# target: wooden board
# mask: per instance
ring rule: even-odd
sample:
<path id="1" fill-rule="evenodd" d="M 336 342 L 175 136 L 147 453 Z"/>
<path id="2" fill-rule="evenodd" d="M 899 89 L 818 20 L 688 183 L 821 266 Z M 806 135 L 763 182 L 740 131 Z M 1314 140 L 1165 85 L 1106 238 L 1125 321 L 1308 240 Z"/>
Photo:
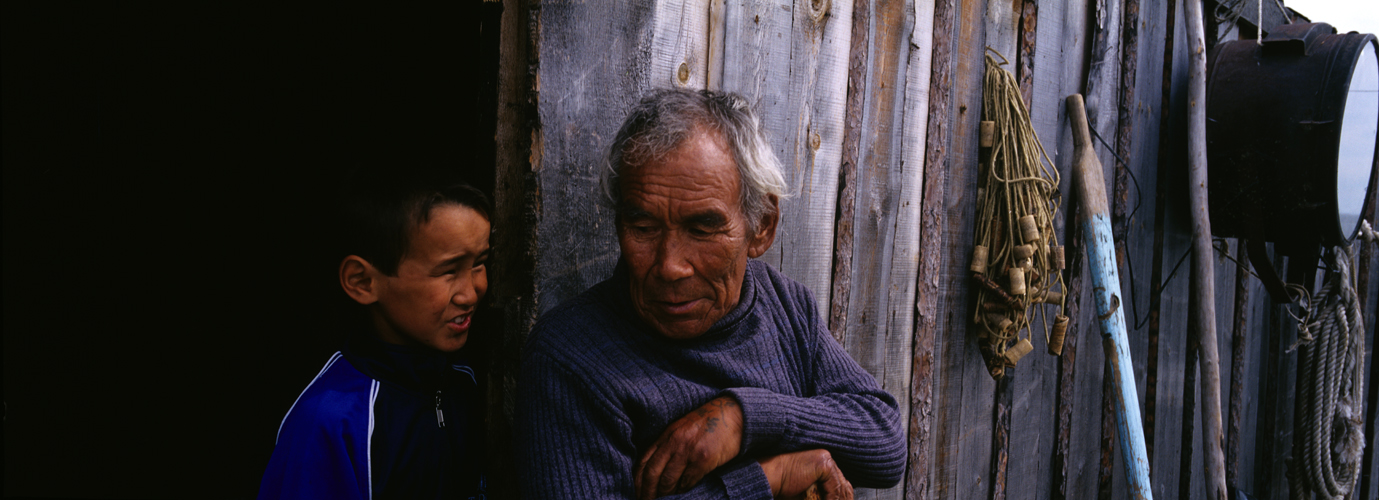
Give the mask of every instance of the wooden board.
<path id="1" fill-rule="evenodd" d="M 1158 158 L 1157 189 L 1159 200 L 1156 210 L 1161 240 L 1157 265 L 1160 272 L 1150 280 L 1160 285 L 1157 333 L 1151 332 L 1157 339 L 1155 375 L 1156 381 L 1153 420 L 1151 477 L 1155 497 L 1179 497 L 1182 473 L 1186 472 L 1181 462 L 1184 451 L 1184 411 L 1196 402 L 1184 399 L 1185 394 L 1195 395 L 1197 391 L 1187 392 L 1188 370 L 1195 374 L 1190 383 L 1195 384 L 1196 359 L 1188 356 L 1187 342 L 1189 263 L 1183 259 L 1190 247 L 1189 221 L 1186 217 L 1186 198 L 1182 189 L 1171 186 L 1187 186 L 1185 169 L 1186 154 L 1184 142 L 1187 68 L 1181 2 L 1171 2 L 1174 34 L 1171 60 L 1164 62 L 1170 66 L 1167 81 L 1168 113 L 1160 113 L 1167 121 L 1159 126 L 1162 134 L 1168 138 L 1162 142 Z M 1194 428 L 1188 423 L 1187 432 Z"/>
<path id="2" fill-rule="evenodd" d="M 1267 333 L 1266 347 L 1259 395 L 1260 405 L 1257 455 L 1254 490 L 1261 499 L 1283 500 L 1289 497 L 1286 475 L 1286 458 L 1291 451 L 1293 439 L 1293 397 L 1297 359 L 1296 352 L 1287 352 L 1297 337 L 1297 327 L 1282 306 L 1272 305 L 1268 307 L 1269 313 L 1261 331 Z M 1281 272 L 1287 272 L 1283 265 L 1283 259 L 1275 258 L 1274 262 Z"/>
<path id="3" fill-rule="evenodd" d="M 498 85 L 495 174 L 493 225 L 513 230 L 493 232 L 489 297 L 500 314 L 503 335 L 494 340 L 488 365 L 487 406 L 485 414 L 488 424 L 486 444 L 492 452 L 488 491 L 496 497 L 516 497 L 518 489 L 518 476 L 512 450 L 514 405 L 521 347 L 538 314 L 533 301 L 535 285 L 533 278 L 535 228 L 527 219 L 536 213 L 536 176 L 531 172 L 531 131 L 525 126 L 534 110 L 529 99 L 534 91 L 530 72 L 532 42 L 528 12 L 522 0 L 506 0 L 503 4 Z"/>
<path id="4" fill-rule="evenodd" d="M 826 10 L 819 11 L 809 2 L 798 2 L 789 10 L 778 2 L 743 1 L 727 3 L 723 10 L 724 39 L 722 81 L 715 86 L 744 95 L 760 115 L 785 174 L 790 196 L 781 201 L 782 218 L 774 246 L 761 259 L 812 289 L 822 311 L 828 311 L 832 275 L 833 231 L 845 114 L 848 50 L 851 33 L 852 2 L 846 1 L 826 2 Z"/>
<path id="5" fill-rule="evenodd" d="M 677 45 L 663 38 L 676 34 L 644 29 L 677 8 L 669 1 L 650 5 L 601 8 L 575 3 L 548 4 L 533 9 L 539 38 L 536 84 L 538 124 L 533 132 L 533 168 L 538 174 L 539 211 L 537 224 L 536 303 L 543 312 L 609 276 L 618 256 L 611 206 L 602 199 L 597 176 L 605 153 L 625 115 L 646 89 L 657 83 L 664 86 L 671 82 L 667 67 Z"/>
<path id="6" fill-rule="evenodd" d="M 1019 366 L 1006 369 L 1005 377 L 997 383 L 994 392 L 994 417 L 992 433 L 993 441 L 991 448 L 992 460 L 989 471 L 990 495 L 991 500 L 1005 500 L 1008 491 L 1007 486 L 1010 455 L 1013 395 L 1022 371 Z M 1003 69 L 1013 74 L 1018 70 L 1014 64 L 1017 54 L 1019 13 L 1016 9 L 1023 4 L 1000 0 L 987 0 L 984 15 L 987 50 L 983 54 L 983 59 L 988 54 L 1000 61 L 1006 62 Z M 982 88 L 984 94 L 988 89 Z M 984 68 L 982 74 L 987 74 Z M 1030 334 L 1026 332 L 1019 335 Z"/>
<path id="7" fill-rule="evenodd" d="M 940 294 L 937 313 L 941 321 L 938 356 L 941 375 L 936 393 L 937 407 L 935 495 L 940 498 L 974 499 L 987 497 L 990 493 L 991 443 L 992 435 L 994 383 L 987 372 L 970 330 L 969 259 L 971 252 L 978 151 L 977 132 L 980 115 L 981 82 L 984 72 L 983 55 L 985 44 L 984 1 L 968 0 L 955 3 L 954 29 L 949 33 L 953 36 L 951 134 L 946 164 L 930 166 L 945 170 L 944 214 L 941 249 L 943 261 L 940 278 Z M 945 147 L 931 142 L 929 148 Z"/>
<path id="8" fill-rule="evenodd" d="M 1260 459 L 1258 451 L 1260 419 L 1260 407 L 1259 394 L 1264 374 L 1264 355 L 1266 351 L 1267 336 L 1263 328 L 1266 324 L 1270 300 L 1260 281 L 1251 277 L 1248 284 L 1249 306 L 1247 317 L 1245 383 L 1242 388 L 1243 409 L 1240 441 L 1241 443 L 1238 467 L 1239 480 L 1232 486 L 1257 496 L 1253 487 L 1256 482 L 1256 463 Z"/>
<path id="9" fill-rule="evenodd" d="M 902 401 L 908 397 L 913 324 L 911 318 L 916 267 L 913 258 L 895 254 L 897 250 L 917 247 L 918 234 L 912 222 L 902 227 L 901 214 L 909 214 L 913 222 L 916 210 L 906 209 L 906 204 L 918 208 L 921 165 L 906 165 L 903 160 L 907 145 L 903 119 L 908 77 L 909 46 L 913 27 L 913 5 L 901 2 L 872 4 L 869 10 L 865 102 L 860 123 L 867 132 L 860 136 L 853 225 L 851 293 L 848 299 L 844 343 L 849 353 L 881 382 L 882 386 Z M 893 488 L 885 491 L 858 491 L 858 498 L 900 498 L 904 488 Z M 903 312 L 903 318 L 894 318 L 895 306 Z"/>
<path id="10" fill-rule="evenodd" d="M 945 328 L 949 323 L 942 314 L 941 293 L 949 287 L 945 274 L 946 254 L 943 250 L 947 235 L 945 229 L 948 151 L 951 134 L 950 119 L 954 105 L 952 97 L 952 61 L 955 39 L 952 35 L 957 17 L 957 0 L 935 0 L 932 6 L 930 79 L 925 130 L 924 182 L 920 216 L 919 265 L 917 276 L 915 326 L 908 435 L 909 441 L 909 465 L 905 481 L 907 498 L 925 500 L 939 497 L 940 488 L 947 490 L 945 475 L 939 469 L 951 460 L 950 436 L 942 431 L 942 424 L 948 421 L 942 409 L 945 378 L 942 346 L 950 336 Z M 923 48 L 924 34 L 916 32 L 912 37 L 912 44 Z"/>
<path id="11" fill-rule="evenodd" d="M 900 160 L 906 179 L 897 218 L 896 245 L 892 257 L 893 278 L 891 284 L 893 299 L 889 305 L 888 332 L 909 332 L 911 357 L 905 383 L 907 391 L 898 396 L 904 406 L 906 428 L 914 431 L 912 410 L 916 404 L 927 405 L 928 401 L 918 402 L 922 394 L 932 394 L 931 378 L 916 382 L 916 376 L 922 370 L 916 366 L 922 357 L 928 369 L 932 371 L 933 357 L 932 336 L 926 345 L 919 345 L 917 322 L 918 289 L 928 278 L 920 274 L 921 234 L 926 222 L 921 209 L 925 206 L 925 196 L 929 187 L 925 183 L 925 158 L 927 147 L 934 29 L 934 0 L 914 0 L 910 23 L 912 27 L 906 52 L 907 56 L 903 111 L 901 127 L 903 148 Z M 914 473 L 928 475 L 927 464 L 932 463 L 932 450 L 926 448 L 910 451 L 910 455 L 924 454 L 923 469 Z M 901 490 L 907 498 L 924 498 L 923 492 L 911 492 L 902 483 Z M 920 461 L 910 459 L 911 467 L 921 467 Z M 907 283 L 902 281 L 907 273 L 912 277 Z M 915 388 L 917 382 L 926 386 Z"/>
<path id="12" fill-rule="evenodd" d="M 1117 246 L 1123 291 L 1131 301 L 1127 315 L 1132 356 L 1148 448 L 1153 446 L 1157 387 L 1150 387 L 1150 373 L 1157 374 L 1158 355 L 1150 357 L 1152 331 L 1151 318 L 1157 287 L 1153 274 L 1156 252 L 1154 247 L 1157 207 L 1158 180 L 1160 136 L 1159 122 L 1162 116 L 1163 66 L 1167 5 L 1165 0 L 1125 0 L 1121 15 L 1121 62 L 1117 106 L 1117 134 L 1114 142 L 1117 162 L 1125 162 L 1116 171 L 1113 207 L 1116 213 L 1113 224 L 1120 237 Z"/>
<path id="13" fill-rule="evenodd" d="M 1091 399 L 1087 393 L 1077 391 L 1080 374 L 1077 368 L 1085 356 L 1096 356 L 1100 360 L 1100 336 L 1091 314 L 1090 289 L 1079 289 L 1075 283 L 1089 280 L 1083 270 L 1085 259 L 1078 245 L 1072 242 L 1073 232 L 1066 229 L 1072 213 L 1071 176 L 1072 142 L 1065 114 L 1064 100 L 1069 94 L 1082 92 L 1082 55 L 1085 51 L 1086 2 L 1044 2 L 1039 7 L 1033 63 L 1034 81 L 1030 111 L 1034 127 L 1046 151 L 1061 174 L 1060 192 L 1064 193 L 1063 214 L 1054 221 L 1061 242 L 1065 245 L 1070 269 L 1065 272 L 1065 282 L 1080 293 L 1069 298 L 1070 307 L 1074 301 L 1088 306 L 1070 312 L 1072 319 L 1062 357 L 1049 360 L 1053 374 L 1044 374 L 1057 399 L 1045 408 L 1034 407 L 1035 399 L 1027 409 L 1017 404 L 1017 415 L 1050 412 L 1057 430 L 1048 436 L 1054 457 L 1050 469 L 1041 471 L 1040 475 L 1048 478 L 1048 498 L 1089 498 L 1096 491 L 1081 480 L 1093 465 L 1088 441 L 1081 435 L 1097 432 L 1084 426 L 1090 423 L 1077 411 L 1088 405 L 1099 405 L 1100 391 Z M 1020 465 L 1031 461 L 1042 462 L 1039 456 L 1012 457 L 1008 491 L 1014 495 L 1019 491 L 1011 481 L 1020 481 L 1025 473 Z M 1045 369 L 1036 364 L 1020 375 L 1030 377 L 1030 386 L 1035 383 L 1033 373 L 1042 373 Z M 1014 438 L 1028 432 L 1013 424 L 1012 434 Z M 1095 369 L 1098 379 L 1101 372 L 1099 364 Z M 1071 421 L 1058 423 L 1060 417 Z M 1073 440 L 1079 444 L 1074 452 Z"/>

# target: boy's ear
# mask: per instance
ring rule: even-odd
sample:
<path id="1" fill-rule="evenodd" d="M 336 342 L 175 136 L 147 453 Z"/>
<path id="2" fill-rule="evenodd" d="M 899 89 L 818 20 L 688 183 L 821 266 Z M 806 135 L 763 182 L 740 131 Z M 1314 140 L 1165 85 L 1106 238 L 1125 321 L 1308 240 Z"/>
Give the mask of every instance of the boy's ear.
<path id="1" fill-rule="evenodd" d="M 356 255 L 349 255 L 342 260 L 339 270 L 339 277 L 342 288 L 352 299 L 361 304 L 368 305 L 378 301 L 378 292 L 377 288 L 380 284 L 378 278 L 381 273 L 366 260 Z"/>

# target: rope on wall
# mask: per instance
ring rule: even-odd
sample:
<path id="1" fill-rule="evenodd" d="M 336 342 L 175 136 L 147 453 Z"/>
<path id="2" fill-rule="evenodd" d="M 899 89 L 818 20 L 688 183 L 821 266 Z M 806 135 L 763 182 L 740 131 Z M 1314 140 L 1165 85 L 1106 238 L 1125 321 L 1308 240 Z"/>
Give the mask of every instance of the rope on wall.
<path id="1" fill-rule="evenodd" d="M 1049 353 L 1060 355 L 1068 320 L 1062 313 L 1064 305 L 1062 270 L 1065 266 L 1064 249 L 1057 241 L 1053 224 L 1061 199 L 1058 192 L 1059 176 L 1045 152 L 1033 127 L 1015 77 L 1001 67 L 1009 62 L 987 48 L 980 144 L 988 153 L 979 172 L 974 252 L 971 267 L 978 294 L 973 320 L 980 338 L 979 345 L 992 378 L 1002 378 L 1006 366 L 1012 366 L 1033 349 L 1029 329 L 1034 314 L 1042 325 Z M 1046 308 L 1030 308 L 1042 304 L 1057 305 L 1059 309 L 1051 329 Z"/>
<path id="2" fill-rule="evenodd" d="M 1330 261 L 1325 283 L 1318 294 L 1322 302 L 1314 305 L 1306 294 L 1297 294 L 1298 302 L 1307 302 L 1306 312 L 1299 321 L 1299 361 L 1297 395 L 1305 412 L 1296 419 L 1294 431 L 1302 447 L 1294 450 L 1288 476 L 1294 498 L 1305 498 L 1308 490 L 1323 499 L 1341 498 L 1351 492 L 1358 477 L 1364 443 L 1363 430 L 1365 325 L 1358 295 L 1354 287 L 1356 278 L 1351 268 L 1352 256 L 1362 243 L 1376 241 L 1376 235 L 1365 221 L 1358 236 L 1349 247 L 1337 246 L 1328 255 Z"/>

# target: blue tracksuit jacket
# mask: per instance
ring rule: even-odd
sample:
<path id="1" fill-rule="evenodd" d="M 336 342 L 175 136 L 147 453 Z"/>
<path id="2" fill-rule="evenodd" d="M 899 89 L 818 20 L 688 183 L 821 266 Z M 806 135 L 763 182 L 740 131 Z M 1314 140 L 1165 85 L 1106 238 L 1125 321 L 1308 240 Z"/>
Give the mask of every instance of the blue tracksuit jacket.
<path id="1" fill-rule="evenodd" d="M 479 471 L 483 453 L 476 376 L 468 364 L 438 352 L 383 343 L 370 335 L 355 335 L 341 352 L 336 352 L 290 408 L 281 425 L 274 450 L 261 483 L 258 499 L 364 499 L 411 498 L 483 499 L 483 478 Z"/>

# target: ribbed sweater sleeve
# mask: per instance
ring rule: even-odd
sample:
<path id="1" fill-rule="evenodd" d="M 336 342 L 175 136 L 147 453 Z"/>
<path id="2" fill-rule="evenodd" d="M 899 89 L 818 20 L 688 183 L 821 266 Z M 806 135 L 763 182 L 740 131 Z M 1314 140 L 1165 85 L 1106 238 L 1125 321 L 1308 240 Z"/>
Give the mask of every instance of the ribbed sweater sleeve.
<path id="1" fill-rule="evenodd" d="M 547 356 L 535 354 L 526 357 L 522 364 L 523 379 L 519 387 L 517 410 L 518 463 L 521 468 L 522 497 L 529 500 L 548 499 L 635 499 L 632 469 L 637 452 L 631 440 L 631 421 L 617 410 L 620 406 L 587 381 L 598 378 L 599 374 L 575 375 Z M 743 459 L 721 467 L 688 492 L 662 498 L 673 499 L 770 499 L 770 485 L 757 461 Z"/>
<path id="2" fill-rule="evenodd" d="M 819 369 L 814 373 L 820 390 L 814 397 L 794 397 L 759 388 L 745 387 L 725 390 L 739 400 L 744 416 L 744 449 L 748 453 L 758 453 L 763 450 L 782 452 L 819 448 L 827 449 L 851 483 L 857 487 L 884 488 L 894 486 L 903 477 L 906 457 L 905 441 L 901 433 L 897 403 L 891 395 L 878 387 L 874 379 L 849 358 L 832 338 L 821 340 Z"/>
<path id="3" fill-rule="evenodd" d="M 881 388 L 874 377 L 857 364 L 827 330 L 817 309 L 817 304 L 808 288 L 762 265 L 752 270 L 763 295 L 777 297 L 786 313 L 775 318 L 776 328 L 804 330 L 804 348 L 810 350 L 809 397 L 797 397 L 761 388 L 743 387 L 724 390 L 739 400 L 744 414 L 744 453 L 785 452 L 819 448 L 827 449 L 851 483 L 858 487 L 884 488 L 894 486 L 903 477 L 907 456 L 897 403 L 893 396 Z"/>

